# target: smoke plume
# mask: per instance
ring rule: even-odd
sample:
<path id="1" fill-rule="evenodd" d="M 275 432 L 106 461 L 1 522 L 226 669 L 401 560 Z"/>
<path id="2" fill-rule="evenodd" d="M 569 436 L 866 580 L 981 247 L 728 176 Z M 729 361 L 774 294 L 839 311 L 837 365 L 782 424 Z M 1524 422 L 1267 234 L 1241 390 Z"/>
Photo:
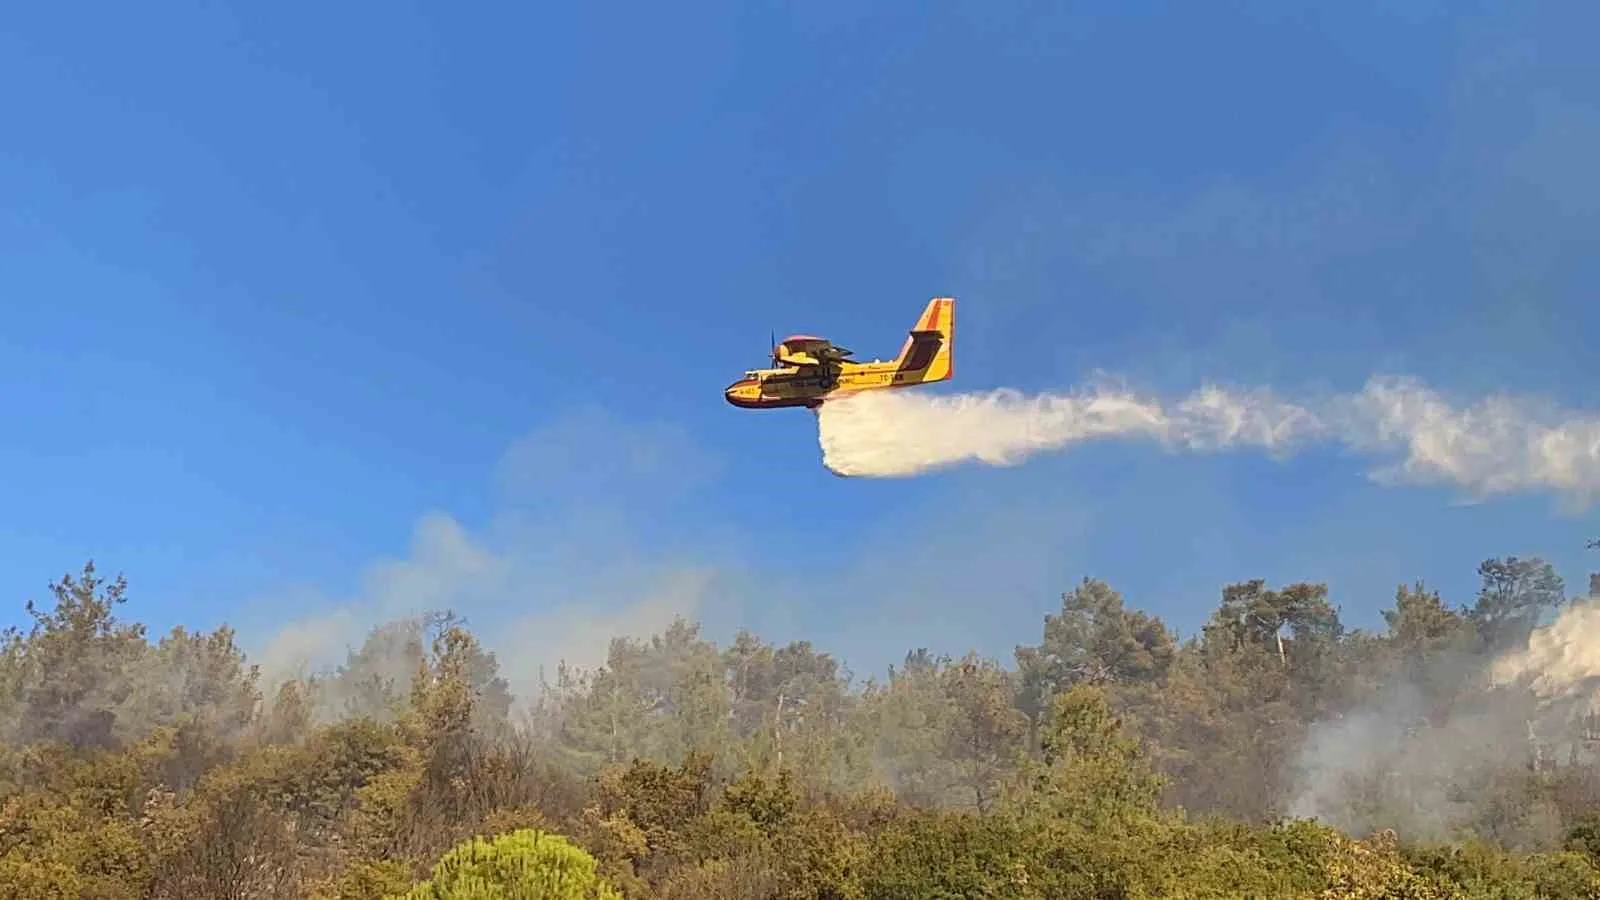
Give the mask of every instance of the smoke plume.
<path id="1" fill-rule="evenodd" d="M 1441 653 L 1420 670 L 1395 680 L 1375 701 L 1312 726 L 1300 748 L 1296 786 L 1287 811 L 1292 816 L 1315 817 L 1357 834 L 1389 826 L 1413 838 L 1446 842 L 1481 829 L 1475 819 L 1509 783 L 1570 760 L 1584 715 L 1593 713 L 1600 668 L 1600 596 L 1566 606 L 1553 621 L 1532 631 L 1524 646 L 1492 659 L 1466 651 Z M 1546 846 L 1557 837 L 1551 830 L 1558 818 L 1546 805 L 1534 803 L 1497 838 L 1512 846 Z"/>
<path id="2" fill-rule="evenodd" d="M 1554 621 L 1532 633 L 1525 648 L 1498 659 L 1491 668 L 1491 677 L 1499 684 L 1524 684 L 1545 702 L 1593 694 L 1600 679 L 1600 597 L 1591 596 L 1588 601 L 1568 606 Z"/>
<path id="3" fill-rule="evenodd" d="M 1600 491 L 1600 416 L 1567 412 L 1535 399 L 1498 394 L 1462 407 L 1413 378 L 1373 377 L 1359 392 L 1297 403 L 1264 388 L 1238 389 L 1208 385 L 1172 402 L 1102 379 L 1074 392 L 1028 395 L 1009 389 L 946 396 L 909 391 L 869 392 L 822 405 L 817 416 L 824 465 L 841 476 L 907 477 L 967 462 L 1006 467 L 1086 441 L 1118 438 L 1154 441 L 1176 449 L 1201 452 L 1254 447 L 1281 456 L 1309 442 L 1338 443 L 1358 452 L 1399 456 L 1398 460 L 1372 474 L 1381 480 L 1448 483 L 1478 497 L 1534 489 L 1550 490 L 1584 503 Z"/>

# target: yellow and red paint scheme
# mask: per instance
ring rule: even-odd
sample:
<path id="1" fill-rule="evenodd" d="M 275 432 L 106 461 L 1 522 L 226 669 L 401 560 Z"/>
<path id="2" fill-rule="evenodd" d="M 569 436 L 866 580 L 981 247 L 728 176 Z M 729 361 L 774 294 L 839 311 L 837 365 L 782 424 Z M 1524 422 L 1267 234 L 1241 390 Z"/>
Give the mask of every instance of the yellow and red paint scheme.
<path id="1" fill-rule="evenodd" d="M 725 399 L 737 408 L 756 409 L 803 407 L 815 409 L 826 401 L 864 391 L 899 388 L 948 380 L 953 377 L 954 298 L 932 298 L 911 330 L 899 354 L 891 361 L 849 362 L 850 351 L 839 348 L 826 339 L 808 335 L 793 335 L 776 344 L 772 352 L 774 367 L 747 371 L 744 377 L 725 388 Z"/>

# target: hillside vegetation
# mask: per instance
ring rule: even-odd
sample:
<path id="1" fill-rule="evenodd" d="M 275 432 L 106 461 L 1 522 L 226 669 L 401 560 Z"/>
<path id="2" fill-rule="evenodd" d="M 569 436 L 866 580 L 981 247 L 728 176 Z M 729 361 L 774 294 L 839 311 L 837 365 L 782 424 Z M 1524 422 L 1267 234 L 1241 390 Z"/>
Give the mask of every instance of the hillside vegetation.
<path id="1" fill-rule="evenodd" d="M 1527 646 L 1528 631 L 1569 604 L 1559 579 L 1539 560 L 1488 560 L 1479 595 L 1455 606 L 1419 585 L 1398 590 L 1379 634 L 1346 629 L 1321 585 L 1230 584 L 1201 633 L 1180 641 L 1160 619 L 1130 609 L 1109 585 L 1086 579 L 1010 662 L 912 652 L 884 678 L 855 683 L 829 655 L 803 641 L 776 647 L 747 632 L 719 648 L 684 621 L 645 641 L 614 640 L 606 666 L 590 673 L 559 672 L 543 695 L 517 699 L 467 624 L 447 614 L 381 626 L 335 670 L 266 685 L 226 629 L 152 636 L 124 615 L 127 586 L 88 567 L 52 585 L 53 601 L 0 647 L 0 898 L 746 898 L 1405 897 L 1600 897 L 1600 767 L 1588 756 L 1586 707 L 1491 683 L 1487 663 Z"/>

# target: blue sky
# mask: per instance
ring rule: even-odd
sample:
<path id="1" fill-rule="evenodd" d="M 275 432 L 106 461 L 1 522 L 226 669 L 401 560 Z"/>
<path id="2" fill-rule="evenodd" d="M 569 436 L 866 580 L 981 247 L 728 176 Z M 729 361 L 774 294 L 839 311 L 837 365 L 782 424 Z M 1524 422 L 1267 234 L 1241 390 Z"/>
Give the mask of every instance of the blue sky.
<path id="1" fill-rule="evenodd" d="M 1101 577 L 1190 632 L 1233 579 L 1327 580 L 1351 623 L 1371 625 L 1398 583 L 1424 578 L 1465 602 L 1484 556 L 1544 554 L 1580 589 L 1600 517 L 1533 494 L 1464 505 L 1450 489 L 1376 485 L 1352 454 L 1183 456 L 1132 444 L 1093 445 L 1010 469 L 963 468 L 905 482 L 841 480 L 822 469 L 811 415 L 735 411 L 719 392 L 764 357 L 769 329 L 826 334 L 868 356 L 893 352 L 928 296 L 959 297 L 956 389 L 1064 389 L 1103 369 L 1173 392 L 1210 378 L 1293 389 L 1355 389 L 1373 372 L 1413 374 L 1466 400 L 1503 389 L 1593 409 L 1600 313 L 1600 62 L 1589 45 L 1600 11 L 1586 4 L 1015 3 L 707 4 L 628 11 L 483 3 L 468 13 L 416 2 L 325 7 L 168 3 L 82 14 L 67 7 L 18 9 L 0 31 L 7 136 L 0 144 L 0 401 L 6 413 L 0 591 L 20 604 L 87 558 L 130 576 L 133 614 L 157 628 L 235 623 L 253 647 L 283 636 L 334 644 L 406 604 L 460 606 L 503 654 L 545 659 L 687 611 L 718 637 L 745 623 L 775 638 L 807 637 L 872 671 L 915 646 L 1005 655 L 1083 574 Z"/>

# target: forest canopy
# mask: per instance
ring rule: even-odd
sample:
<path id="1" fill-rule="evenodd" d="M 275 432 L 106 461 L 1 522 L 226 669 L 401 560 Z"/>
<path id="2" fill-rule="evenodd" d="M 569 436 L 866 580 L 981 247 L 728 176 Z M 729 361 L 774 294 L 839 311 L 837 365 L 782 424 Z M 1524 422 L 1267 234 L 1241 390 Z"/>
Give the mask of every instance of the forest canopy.
<path id="1" fill-rule="evenodd" d="M 1346 628 L 1324 584 L 1227 584 L 1203 628 L 1185 640 L 1102 581 L 1084 578 L 1009 661 L 911 651 L 883 677 L 854 681 L 831 655 L 803 640 L 776 646 L 745 630 L 721 647 L 684 620 L 646 639 L 617 638 L 595 671 L 560 670 L 537 696 L 517 697 L 467 623 L 448 611 L 381 625 L 330 670 L 267 684 L 228 628 L 154 636 L 127 614 L 129 583 L 86 566 L 52 584 L 49 604 L 26 604 L 31 626 L 7 630 L 0 648 L 0 897 L 339 897 L 528 896 L 660 898 L 821 898 L 1241 896 L 1600 896 L 1600 737 L 1588 705 L 1599 669 L 1569 651 L 1600 636 L 1592 598 L 1574 597 L 1544 560 L 1509 557 L 1482 562 L 1476 596 L 1449 602 L 1422 583 L 1398 587 L 1378 631 Z"/>

